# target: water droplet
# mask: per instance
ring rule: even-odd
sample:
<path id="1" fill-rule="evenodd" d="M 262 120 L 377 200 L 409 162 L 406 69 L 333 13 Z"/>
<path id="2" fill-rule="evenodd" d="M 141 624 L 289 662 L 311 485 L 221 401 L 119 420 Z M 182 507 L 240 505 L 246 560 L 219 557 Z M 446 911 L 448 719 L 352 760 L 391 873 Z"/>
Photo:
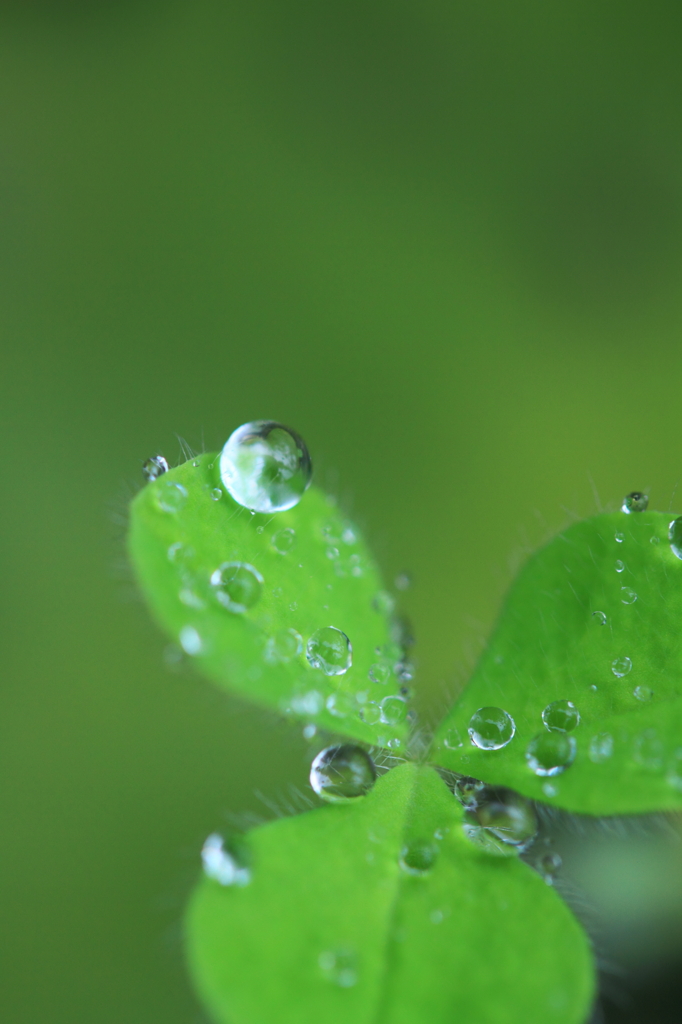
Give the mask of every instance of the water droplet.
<path id="1" fill-rule="evenodd" d="M 562 865 L 562 859 L 559 853 L 555 851 L 545 851 L 540 854 L 535 862 L 536 869 L 548 884 L 552 884 L 556 876 Z"/>
<path id="2" fill-rule="evenodd" d="M 232 613 L 241 614 L 255 606 L 261 597 L 263 582 L 263 578 L 256 568 L 248 563 L 240 562 L 226 562 L 213 572 L 210 579 L 217 600 Z"/>
<path id="3" fill-rule="evenodd" d="M 633 696 L 638 700 L 645 703 L 649 702 L 653 697 L 653 690 L 646 686 L 638 685 L 633 692 Z"/>
<path id="4" fill-rule="evenodd" d="M 310 456 L 302 438 L 291 429 L 272 421 L 255 421 L 243 425 L 233 432 L 222 450 L 219 463 L 221 482 L 237 503 L 250 510 L 265 513 L 279 512 L 293 507 L 299 502 L 310 482 L 312 471 Z"/>
<path id="5" fill-rule="evenodd" d="M 657 770 L 662 767 L 664 751 L 662 742 L 655 728 L 649 728 L 635 738 L 633 750 L 633 756 L 635 761 L 645 768 L 653 770 Z"/>
<path id="6" fill-rule="evenodd" d="M 346 527 L 343 531 L 341 540 L 347 545 L 352 545 L 356 543 L 357 539 L 356 533 L 352 527 Z"/>
<path id="7" fill-rule="evenodd" d="M 283 555 L 288 553 L 293 548 L 296 537 L 294 528 L 283 528 L 275 533 L 270 540 L 273 547 L 278 553 Z"/>
<path id="8" fill-rule="evenodd" d="M 399 867 L 408 874 L 418 876 L 426 875 L 433 868 L 438 856 L 438 848 L 433 842 L 422 840 L 413 840 L 402 847 L 399 859 Z"/>
<path id="9" fill-rule="evenodd" d="M 650 538 L 650 542 L 652 545 L 656 545 L 660 544 L 660 538 L 655 535 Z"/>
<path id="10" fill-rule="evenodd" d="M 335 547 L 328 547 L 326 550 L 326 555 L 328 559 L 333 560 L 338 559 L 339 555 L 339 550 Z"/>
<path id="11" fill-rule="evenodd" d="M 622 603 L 626 605 L 630 605 L 634 603 L 637 599 L 638 595 L 633 589 L 626 587 L 621 587 L 621 599 Z"/>
<path id="12" fill-rule="evenodd" d="M 293 612 L 295 612 L 296 611 L 298 607 L 297 602 L 294 601 L 289 604 L 289 610 Z"/>
<path id="13" fill-rule="evenodd" d="M 588 747 L 588 757 L 594 763 L 602 763 L 609 759 L 613 754 L 614 744 L 613 736 L 608 733 L 601 733 L 591 737 Z"/>
<path id="14" fill-rule="evenodd" d="M 222 498 L 223 492 L 221 488 L 216 487 L 210 490 L 210 496 L 212 500 L 217 501 Z"/>
<path id="15" fill-rule="evenodd" d="M 173 644 L 165 646 L 163 653 L 163 657 L 164 663 L 169 670 L 174 671 L 180 671 L 184 657 L 184 653 L 181 648 Z"/>
<path id="16" fill-rule="evenodd" d="M 597 692 L 599 687 L 595 684 L 590 684 L 588 689 L 592 692 Z"/>
<path id="17" fill-rule="evenodd" d="M 674 752 L 669 763 L 666 780 L 670 786 L 682 792 L 682 746 Z"/>
<path id="18" fill-rule="evenodd" d="M 318 963 L 323 976 L 327 981 L 342 988 L 350 988 L 356 985 L 358 980 L 358 958 L 352 950 L 345 948 L 321 952 L 318 958 Z"/>
<path id="19" fill-rule="evenodd" d="M 580 722 L 580 715 L 578 710 L 573 702 L 566 700 L 559 700 L 551 703 L 542 711 L 542 719 L 546 728 L 551 731 L 571 732 Z"/>
<path id="20" fill-rule="evenodd" d="M 203 610 L 206 606 L 204 601 L 195 592 L 188 588 L 184 588 L 179 591 L 178 596 L 179 599 L 185 606 L 194 608 L 198 610 Z"/>
<path id="21" fill-rule="evenodd" d="M 603 625 L 607 625 L 607 618 L 606 614 L 602 611 L 597 610 L 592 613 L 592 617 L 598 624 Z"/>
<path id="22" fill-rule="evenodd" d="M 412 575 L 407 571 L 402 571 L 395 577 L 394 584 L 396 588 L 401 591 L 407 591 L 412 585 Z"/>
<path id="23" fill-rule="evenodd" d="M 375 663 L 370 666 L 368 675 L 371 681 L 381 684 L 385 684 L 388 682 L 390 675 L 390 667 L 384 663 Z"/>
<path id="24" fill-rule="evenodd" d="M 472 812 L 465 811 L 462 827 L 463 833 L 470 842 L 486 854 L 499 857 L 508 857 L 517 856 L 519 851 L 514 845 L 504 842 L 490 830 L 478 824 Z"/>
<path id="25" fill-rule="evenodd" d="M 669 537 L 671 549 L 673 553 L 678 559 L 682 559 L 682 515 L 671 522 L 669 528 Z"/>
<path id="26" fill-rule="evenodd" d="M 338 803 L 351 801 L 363 796 L 371 789 L 376 780 L 376 772 L 374 764 L 368 753 L 360 747 L 349 744 L 327 747 L 317 755 L 312 763 L 310 774 L 310 784 L 315 793 L 328 802 Z"/>
<path id="27" fill-rule="evenodd" d="M 208 877 L 224 886 L 245 886 L 250 880 L 250 871 L 244 866 L 239 864 L 233 855 L 225 849 L 223 838 L 217 834 L 211 834 L 205 841 L 201 854 L 204 873 Z"/>
<path id="28" fill-rule="evenodd" d="M 304 726 L 303 731 L 303 738 L 309 741 L 313 739 L 317 733 L 317 727 L 313 723 L 309 723 Z"/>
<path id="29" fill-rule="evenodd" d="M 510 790 L 485 786 L 476 793 L 476 800 L 468 805 L 465 816 L 466 820 L 485 829 L 495 838 L 522 851 L 528 847 L 536 835 L 538 827 L 537 817 L 531 801 Z"/>
<path id="30" fill-rule="evenodd" d="M 381 710 L 379 705 L 372 702 L 363 705 L 359 714 L 361 719 L 369 725 L 377 724 L 381 719 Z"/>
<path id="31" fill-rule="evenodd" d="M 267 639 L 265 646 L 264 656 L 266 660 L 272 663 L 288 663 L 302 652 L 302 638 L 296 630 L 288 629 L 277 633 Z"/>
<path id="32" fill-rule="evenodd" d="M 375 611 L 383 615 L 391 615 L 395 607 L 395 600 L 387 591 L 379 591 L 372 600 L 372 605 Z"/>
<path id="33" fill-rule="evenodd" d="M 339 628 L 328 626 L 317 630 L 309 639 L 306 646 L 306 657 L 313 668 L 319 669 L 327 676 L 343 675 L 352 666 L 352 648 L 349 638 Z"/>
<path id="34" fill-rule="evenodd" d="M 455 796 L 464 807 L 468 809 L 472 809 L 476 807 L 479 799 L 485 791 L 485 784 L 478 780 L 468 777 L 462 777 L 456 780 L 454 790 Z"/>
<path id="35" fill-rule="evenodd" d="M 621 507 L 623 512 L 630 513 L 641 512 L 646 510 L 648 506 L 648 496 L 641 492 L 630 492 L 624 499 Z"/>
<path id="36" fill-rule="evenodd" d="M 407 706 L 405 700 L 398 696 L 391 695 L 383 699 L 380 704 L 381 712 L 381 720 L 384 724 L 395 726 L 405 721 L 407 712 Z"/>
<path id="37" fill-rule="evenodd" d="M 622 560 L 618 559 L 615 563 L 615 571 L 618 573 L 622 573 L 625 569 L 625 564 Z"/>
<path id="38" fill-rule="evenodd" d="M 444 919 L 445 915 L 443 911 L 439 909 L 435 909 L 430 912 L 429 919 L 433 924 L 440 924 Z"/>
<path id="39" fill-rule="evenodd" d="M 618 678 L 622 678 L 630 672 L 632 668 L 632 660 L 628 657 L 621 657 L 614 660 L 611 665 L 611 669 L 614 675 Z"/>
<path id="40" fill-rule="evenodd" d="M 555 776 L 567 769 L 574 761 L 576 750 L 576 742 L 574 737 L 562 732 L 554 731 L 539 733 L 531 740 L 526 751 L 526 761 L 533 772 L 539 776 Z"/>
<path id="41" fill-rule="evenodd" d="M 389 749 L 398 749 L 401 745 L 401 740 L 397 737 L 389 739 L 386 745 Z"/>
<path id="42" fill-rule="evenodd" d="M 615 534 L 615 541 L 618 543 L 623 543 L 625 536 L 623 532 L 617 531 Z"/>
<path id="43" fill-rule="evenodd" d="M 190 625 L 186 625 L 180 630 L 179 637 L 180 644 L 185 653 L 191 656 L 196 656 L 201 653 L 203 646 L 202 638 L 196 628 Z"/>
<path id="44" fill-rule="evenodd" d="M 515 723 L 511 716 L 501 708 L 495 707 L 484 707 L 477 710 L 471 718 L 468 729 L 469 735 L 473 744 L 481 749 L 488 750 L 495 750 L 506 746 L 512 739 L 515 733 Z"/>
<path id="45" fill-rule="evenodd" d="M 158 484 L 155 496 L 157 507 L 162 511 L 170 514 L 174 514 L 180 511 L 185 505 L 187 498 L 187 491 L 183 485 L 177 482 L 165 480 Z"/>
<path id="46" fill-rule="evenodd" d="M 458 728 L 452 727 L 446 733 L 443 738 L 443 745 L 450 750 L 455 750 L 464 746 L 464 740 Z"/>
<path id="47" fill-rule="evenodd" d="M 294 695 L 291 701 L 291 710 L 295 713 L 304 716 L 317 716 L 324 705 L 324 699 L 321 693 L 315 690 L 300 694 Z"/>
<path id="48" fill-rule="evenodd" d="M 142 472 L 147 482 L 154 481 L 169 470 L 169 465 L 166 459 L 161 454 L 147 459 L 142 466 Z"/>
<path id="49" fill-rule="evenodd" d="M 559 791 L 559 787 L 555 784 L 551 782 L 547 781 L 543 783 L 542 788 L 543 793 L 547 798 L 551 798 L 556 797 Z"/>
<path id="50" fill-rule="evenodd" d="M 334 717 L 341 718 L 346 718 L 357 710 L 354 699 L 348 694 L 343 692 L 337 692 L 330 695 L 326 701 L 326 708 Z"/>

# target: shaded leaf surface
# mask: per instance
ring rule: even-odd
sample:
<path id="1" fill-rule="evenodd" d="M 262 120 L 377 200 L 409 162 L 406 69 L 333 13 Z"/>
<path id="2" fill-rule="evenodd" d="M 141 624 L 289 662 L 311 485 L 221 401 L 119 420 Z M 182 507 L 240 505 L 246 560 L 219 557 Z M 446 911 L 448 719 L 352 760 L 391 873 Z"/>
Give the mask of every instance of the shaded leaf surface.
<path id="1" fill-rule="evenodd" d="M 259 827 L 248 835 L 253 878 L 246 888 L 225 888 L 207 879 L 199 885 L 188 915 L 189 960 L 201 995 L 220 1024 L 401 1024 L 469 1022 L 480 1024 L 526 1024 L 530 1021 L 582 1024 L 592 999 L 592 963 L 585 935 L 554 891 L 517 858 L 499 859 L 483 854 L 464 837 L 461 828 L 461 809 L 439 776 L 429 768 L 406 763 L 383 776 L 367 797 L 352 805 L 327 807 Z M 424 875 L 410 875 L 398 865 L 401 856 L 409 861 L 426 848 L 432 850 L 433 867 Z M 352 975 L 334 974 L 335 962 Z"/>
<path id="2" fill-rule="evenodd" d="M 404 740 L 407 725 L 370 725 L 359 718 L 360 700 L 376 702 L 399 692 L 399 682 L 391 670 L 386 685 L 370 681 L 369 668 L 380 661 L 389 668 L 397 661 L 397 648 L 391 655 L 391 623 L 374 605 L 382 584 L 375 565 L 359 534 L 319 490 L 311 486 L 297 507 L 274 515 L 254 515 L 236 503 L 220 486 L 216 455 L 207 454 L 177 467 L 143 488 L 131 504 L 129 551 L 139 583 L 158 622 L 175 641 L 188 641 L 198 667 L 220 685 L 271 709 L 300 716 L 323 727 L 366 742 L 384 745 L 391 738 Z M 256 604 L 239 615 L 220 605 L 210 581 L 212 573 L 225 562 L 244 562 L 254 566 L 263 578 L 262 594 Z M 329 677 L 309 664 L 304 645 L 315 631 L 327 625 L 341 629 L 351 640 L 353 665 L 345 674 Z M 283 661 L 268 645 L 275 638 L 288 636 L 291 629 L 301 636 L 302 651 Z M 294 530 L 290 549 L 281 540 L 281 530 Z M 334 694 L 338 699 L 330 712 L 326 702 Z"/>
<path id="3" fill-rule="evenodd" d="M 572 526 L 532 557 L 511 589 L 495 632 L 468 686 L 438 731 L 432 756 L 439 764 L 492 783 L 506 785 L 532 798 L 551 801 L 566 810 L 597 814 L 632 813 L 682 807 L 682 562 L 673 554 L 668 541 L 668 526 L 673 516 L 654 512 L 628 513 L 604 514 Z M 536 776 L 526 764 L 525 751 L 532 737 L 543 730 L 542 710 L 553 700 L 572 700 L 580 711 L 581 723 L 573 733 L 578 748 L 574 764 L 552 780 Z M 517 727 L 513 741 L 500 750 L 481 751 L 470 744 L 466 729 L 473 712 L 484 706 L 500 706 L 511 714 Z M 458 732 L 465 744 L 452 750 Z M 557 792 L 548 798 L 547 783 Z"/>

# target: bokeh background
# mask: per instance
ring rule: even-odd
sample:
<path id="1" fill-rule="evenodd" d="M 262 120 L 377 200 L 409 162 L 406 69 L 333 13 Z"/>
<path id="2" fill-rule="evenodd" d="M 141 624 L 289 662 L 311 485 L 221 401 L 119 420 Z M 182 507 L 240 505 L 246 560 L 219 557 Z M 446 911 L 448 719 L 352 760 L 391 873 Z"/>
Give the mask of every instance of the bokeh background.
<path id="1" fill-rule="evenodd" d="M 157 450 L 177 461 L 180 435 L 195 449 L 215 449 L 244 420 L 266 416 L 292 424 L 309 441 L 318 481 L 335 493 L 366 530 L 389 580 L 409 568 L 415 585 L 401 598 L 415 625 L 421 706 L 428 717 L 466 677 L 523 554 L 569 520 L 618 503 L 625 491 L 647 488 L 656 509 L 682 508 L 680 437 L 682 368 L 682 10 L 674 0 L 621 1 L 427 0 L 184 0 L 5 0 L 0 9 L 0 281 L 2 485 L 2 684 L 0 688 L 2 1019 L 15 1024 L 192 1024 L 203 1020 L 182 965 L 181 917 L 204 837 L 233 813 L 269 815 L 306 781 L 306 752 L 299 732 L 225 697 L 188 672 L 164 667 L 164 641 L 151 625 L 126 572 L 122 538 L 126 500 L 141 483 L 140 463 Z M 599 855 L 584 858 L 582 879 L 609 932 L 628 937 L 607 1020 L 677 1021 L 682 869 L 670 846 L 654 861 L 641 845 L 619 846 L 619 874 L 603 834 Z"/>

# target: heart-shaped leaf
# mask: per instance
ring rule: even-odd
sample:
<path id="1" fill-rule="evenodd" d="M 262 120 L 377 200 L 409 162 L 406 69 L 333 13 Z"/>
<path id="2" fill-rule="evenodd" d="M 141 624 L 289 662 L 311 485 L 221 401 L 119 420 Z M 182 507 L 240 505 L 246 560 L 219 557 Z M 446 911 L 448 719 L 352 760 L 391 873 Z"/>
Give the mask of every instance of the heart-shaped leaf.
<path id="1" fill-rule="evenodd" d="M 195 893 L 188 919 L 189 958 L 198 989 L 217 1022 L 229 1024 L 397 1024 L 471 1022 L 478 1024 L 526 1024 L 530 1021 L 583 1024 L 592 999 L 593 973 L 587 938 L 553 889 L 516 857 L 503 860 L 482 852 L 465 837 L 461 826 L 462 810 L 434 769 L 406 763 L 383 776 L 369 794 L 350 805 L 330 806 L 261 826 L 246 836 L 252 878 L 248 884 L 227 886 L 205 878 Z"/>
<path id="2" fill-rule="evenodd" d="M 496 784 L 508 786 L 527 796 L 551 801 L 566 810 L 603 815 L 682 807 L 682 563 L 668 540 L 672 516 L 653 512 L 603 514 L 572 526 L 531 558 L 512 588 L 491 641 L 466 689 L 438 731 L 432 757 L 442 766 Z M 516 735 L 500 749 L 481 749 L 471 742 L 468 733 L 474 713 L 490 707 L 504 709 L 513 719 Z M 569 732 L 549 731 L 543 721 L 543 711 L 555 701 L 573 703 L 581 721 Z M 561 706 L 545 713 L 549 726 L 571 725 L 576 713 Z M 483 711 L 483 733 L 505 739 L 489 711 Z"/>
<path id="3" fill-rule="evenodd" d="M 401 693 L 401 651 L 390 616 L 390 598 L 382 590 L 379 573 L 359 533 L 321 491 L 311 486 L 295 508 L 269 515 L 253 514 L 236 503 L 221 486 L 216 455 L 206 454 L 169 471 L 143 488 L 131 504 L 129 551 L 139 583 L 158 622 L 208 676 L 222 686 L 260 704 L 369 743 L 400 749 L 407 731 L 407 705 Z"/>

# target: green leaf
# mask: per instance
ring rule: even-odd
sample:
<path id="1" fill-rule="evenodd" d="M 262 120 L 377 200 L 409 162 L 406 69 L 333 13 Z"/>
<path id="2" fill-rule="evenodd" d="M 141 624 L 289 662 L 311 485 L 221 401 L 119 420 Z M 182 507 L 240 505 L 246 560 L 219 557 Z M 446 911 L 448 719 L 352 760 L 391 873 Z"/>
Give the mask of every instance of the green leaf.
<path id="1" fill-rule="evenodd" d="M 443 766 L 490 783 L 506 785 L 527 796 L 550 801 L 567 810 L 603 815 L 682 807 L 682 561 L 672 552 L 667 533 L 672 516 L 653 512 L 619 513 L 598 516 L 570 527 L 532 557 L 511 589 L 495 632 L 468 686 L 438 731 L 432 757 Z M 582 720 L 573 733 L 577 751 L 573 765 L 552 779 L 537 776 L 526 763 L 527 745 L 536 734 L 544 732 L 541 711 L 554 700 L 570 700 L 576 704 Z M 467 729 L 472 713 L 485 706 L 503 707 L 514 719 L 517 735 L 500 750 L 479 750 L 468 742 Z"/>
<path id="2" fill-rule="evenodd" d="M 245 888 L 226 887 L 205 878 L 196 891 L 188 916 L 188 955 L 198 989 L 216 1021 L 226 1024 L 447 1024 L 525 1024 L 529 1021 L 578 1024 L 585 1020 L 592 999 L 593 977 L 591 955 L 584 933 L 552 888 L 517 858 L 499 859 L 483 853 L 466 839 L 461 828 L 462 809 L 433 769 L 406 763 L 383 776 L 368 796 L 351 805 L 330 806 L 261 826 L 246 836 L 251 858 L 252 881 Z M 423 874 L 409 874 L 398 865 L 401 858 L 433 866 Z"/>
<path id="3" fill-rule="evenodd" d="M 295 508 L 272 515 L 254 515 L 234 502 L 220 485 L 216 455 L 208 454 L 179 466 L 144 487 L 132 502 L 128 543 L 132 563 L 146 599 L 160 625 L 192 655 L 197 666 L 218 684 L 266 707 L 297 716 L 370 744 L 384 745 L 391 739 L 405 740 L 407 722 L 369 724 L 358 716 L 363 705 L 378 719 L 377 704 L 390 695 L 398 695 L 400 684 L 392 668 L 402 655 L 392 636 L 392 624 L 381 601 L 381 581 L 376 567 L 356 528 L 346 521 L 326 496 L 312 486 Z M 263 580 L 259 598 L 243 612 L 230 611 L 218 598 L 226 598 L 210 584 L 213 572 L 226 563 L 244 563 L 255 568 Z M 307 641 L 318 629 L 332 626 L 346 634 L 352 644 L 352 667 L 343 675 L 329 676 L 309 663 L 305 654 Z M 372 682 L 368 671 L 378 663 L 388 682 Z M 406 706 L 395 700 L 388 718 L 404 717 Z"/>

